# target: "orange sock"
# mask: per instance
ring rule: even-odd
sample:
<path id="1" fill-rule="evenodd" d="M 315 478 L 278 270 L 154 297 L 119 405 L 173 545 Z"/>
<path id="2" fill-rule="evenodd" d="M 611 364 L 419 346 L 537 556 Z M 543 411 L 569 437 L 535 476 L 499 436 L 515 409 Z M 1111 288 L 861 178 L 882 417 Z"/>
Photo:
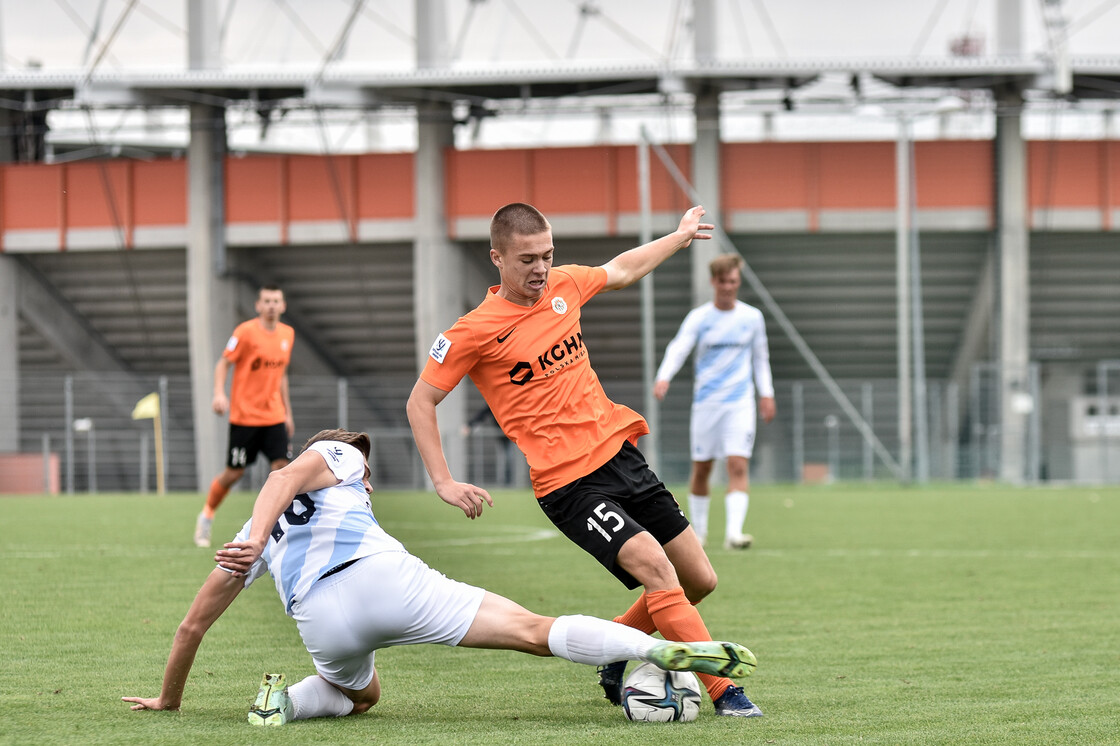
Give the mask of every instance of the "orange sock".
<path id="1" fill-rule="evenodd" d="M 645 596 L 648 612 L 657 629 L 665 639 L 680 641 L 699 641 L 712 639 L 699 613 L 686 597 L 681 587 L 670 590 L 646 592 Z M 713 700 L 717 700 L 732 683 L 729 679 L 705 674 L 697 674 Z"/>
<path id="2" fill-rule="evenodd" d="M 202 512 L 206 518 L 213 519 L 216 510 L 229 492 L 229 487 L 223 487 L 216 476 L 210 486 L 206 503 Z"/>
<path id="3" fill-rule="evenodd" d="M 622 615 L 612 620 L 617 623 L 637 629 L 647 634 L 652 634 L 656 631 L 656 627 L 647 607 L 647 600 L 645 594 L 641 594 L 629 610 Z"/>

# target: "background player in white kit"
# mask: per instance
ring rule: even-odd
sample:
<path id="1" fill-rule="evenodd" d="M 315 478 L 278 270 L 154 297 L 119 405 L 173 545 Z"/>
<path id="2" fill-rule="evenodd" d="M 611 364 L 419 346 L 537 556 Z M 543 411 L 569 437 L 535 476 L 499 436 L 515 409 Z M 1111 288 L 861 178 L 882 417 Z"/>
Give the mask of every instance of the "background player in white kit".
<path id="1" fill-rule="evenodd" d="M 692 458 L 689 501 L 690 521 L 703 544 L 707 537 L 710 494 L 709 480 L 715 458 L 726 458 L 729 484 L 725 499 L 726 515 L 724 548 L 748 548 L 753 540 L 743 529 L 749 504 L 749 461 L 752 456 L 756 425 L 755 392 L 758 396 L 758 414 L 769 424 L 776 412 L 765 325 L 761 311 L 737 299 L 743 261 L 737 254 L 724 254 L 709 264 L 714 300 L 689 311 L 675 337 L 670 341 L 655 378 L 654 395 L 660 400 L 665 397 L 671 381 L 695 347 L 695 376 L 690 431 Z"/>
<path id="2" fill-rule="evenodd" d="M 451 579 L 428 567 L 379 526 L 371 510 L 368 459 L 371 444 L 367 434 L 328 429 L 313 436 L 298 459 L 270 474 L 255 503 L 252 517 L 233 540 L 215 553 L 217 562 L 176 632 L 158 698 L 122 697 L 136 709 L 178 710 L 194 657 L 206 632 L 245 587 L 268 571 L 319 672 L 287 688 L 282 674 L 266 674 L 248 718 L 254 725 L 281 725 L 291 720 L 363 713 L 380 700 L 381 686 L 374 664 L 374 650 L 390 646 L 423 643 L 510 650 L 598 665 L 621 660 L 642 660 L 670 670 L 690 670 L 736 678 L 750 674 L 756 658 L 743 646 L 721 642 L 662 642 L 635 629 L 593 617 L 571 615 L 554 618 L 537 615 L 503 597 Z"/>

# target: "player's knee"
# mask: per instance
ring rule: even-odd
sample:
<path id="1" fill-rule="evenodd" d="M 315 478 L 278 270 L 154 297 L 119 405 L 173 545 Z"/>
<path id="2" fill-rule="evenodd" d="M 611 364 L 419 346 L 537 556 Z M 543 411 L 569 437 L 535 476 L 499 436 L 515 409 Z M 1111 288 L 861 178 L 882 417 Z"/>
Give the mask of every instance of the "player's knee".
<path id="1" fill-rule="evenodd" d="M 381 693 L 380 686 L 375 686 L 354 695 L 348 695 L 353 703 L 353 708 L 350 714 L 362 714 L 370 709 L 379 702 Z"/>
<path id="2" fill-rule="evenodd" d="M 649 590 L 669 589 L 680 585 L 680 580 L 671 563 L 666 560 L 664 563 L 649 563 L 640 570 L 640 575 L 631 570 L 631 574 L 641 582 Z"/>
<path id="3" fill-rule="evenodd" d="M 714 591 L 718 583 L 718 577 L 715 571 L 711 570 L 704 578 L 699 590 L 700 596 L 701 598 L 708 595 Z"/>
<path id="4" fill-rule="evenodd" d="M 689 582 L 682 584 L 686 596 L 690 602 L 694 604 L 698 603 L 715 590 L 718 580 L 717 573 L 713 570 L 696 578 L 692 578 Z"/>
<path id="5" fill-rule="evenodd" d="M 526 628 L 523 651 L 538 656 L 546 657 L 553 655 L 549 645 L 549 636 L 551 628 L 555 621 L 553 617 L 547 617 L 534 614 L 532 620 Z"/>
<path id="6" fill-rule="evenodd" d="M 505 643 L 504 647 L 521 652 L 544 657 L 552 655 L 549 645 L 549 635 L 556 618 L 543 616 L 518 607 L 518 611 L 509 613 L 505 620 L 508 631 L 508 638 Z"/>
<path id="7" fill-rule="evenodd" d="M 349 714 L 354 715 L 365 713 L 375 705 L 380 697 L 376 697 L 371 700 L 367 700 L 363 699 L 362 701 L 354 702 L 354 706 L 352 710 Z"/>
<path id="8" fill-rule="evenodd" d="M 229 488 L 239 480 L 241 479 L 245 472 L 245 468 L 231 467 L 227 466 L 224 472 L 219 478 L 219 483 L 224 487 Z"/>

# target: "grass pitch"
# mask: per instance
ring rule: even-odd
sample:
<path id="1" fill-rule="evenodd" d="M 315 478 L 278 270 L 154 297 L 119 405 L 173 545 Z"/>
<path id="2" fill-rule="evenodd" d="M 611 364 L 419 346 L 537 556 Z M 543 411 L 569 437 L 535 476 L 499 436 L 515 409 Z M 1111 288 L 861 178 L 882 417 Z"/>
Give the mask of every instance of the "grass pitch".
<path id="1" fill-rule="evenodd" d="M 713 636 L 744 642 L 760 658 L 757 673 L 743 683 L 767 716 L 747 721 L 715 717 L 707 700 L 697 722 L 686 724 L 634 724 L 602 699 L 593 668 L 508 652 L 416 646 L 378 652 L 383 701 L 365 716 L 298 722 L 280 729 L 252 730 L 244 718 L 263 671 L 283 672 L 296 682 L 313 668 L 268 578 L 246 591 L 211 631 L 201 648 L 179 713 L 131 712 L 119 697 L 156 695 L 173 633 L 212 564 L 212 553 L 190 544 L 200 495 L 115 495 L 0 498 L 0 652 L 0 744 L 149 744 L 254 743 L 287 744 L 585 744 L 712 743 L 809 744 L 1120 744 L 1120 489 L 953 486 L 914 488 L 854 484 L 812 487 L 757 485 L 747 521 L 756 547 L 738 552 L 720 550 L 721 500 L 713 501 L 711 557 L 721 585 L 700 607 Z M 553 530 L 528 493 L 495 491 L 496 506 L 473 523 L 429 493 L 377 492 L 374 509 L 383 525 L 436 569 L 505 595 L 540 613 L 615 616 L 635 597 Z M 231 537 L 250 512 L 252 495 L 234 492 L 217 515 L 215 539 Z"/>

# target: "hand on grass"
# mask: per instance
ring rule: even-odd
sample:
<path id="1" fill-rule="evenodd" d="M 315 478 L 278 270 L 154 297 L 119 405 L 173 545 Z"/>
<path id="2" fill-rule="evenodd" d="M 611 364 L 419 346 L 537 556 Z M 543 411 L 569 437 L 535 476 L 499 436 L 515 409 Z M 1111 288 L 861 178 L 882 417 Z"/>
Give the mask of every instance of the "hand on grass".
<path id="1" fill-rule="evenodd" d="M 161 697 L 151 698 L 129 697 L 121 697 L 123 702 L 133 703 L 130 709 L 135 710 L 167 710 L 176 711 L 179 709 L 178 705 L 174 706 L 169 706 L 163 703 Z"/>

